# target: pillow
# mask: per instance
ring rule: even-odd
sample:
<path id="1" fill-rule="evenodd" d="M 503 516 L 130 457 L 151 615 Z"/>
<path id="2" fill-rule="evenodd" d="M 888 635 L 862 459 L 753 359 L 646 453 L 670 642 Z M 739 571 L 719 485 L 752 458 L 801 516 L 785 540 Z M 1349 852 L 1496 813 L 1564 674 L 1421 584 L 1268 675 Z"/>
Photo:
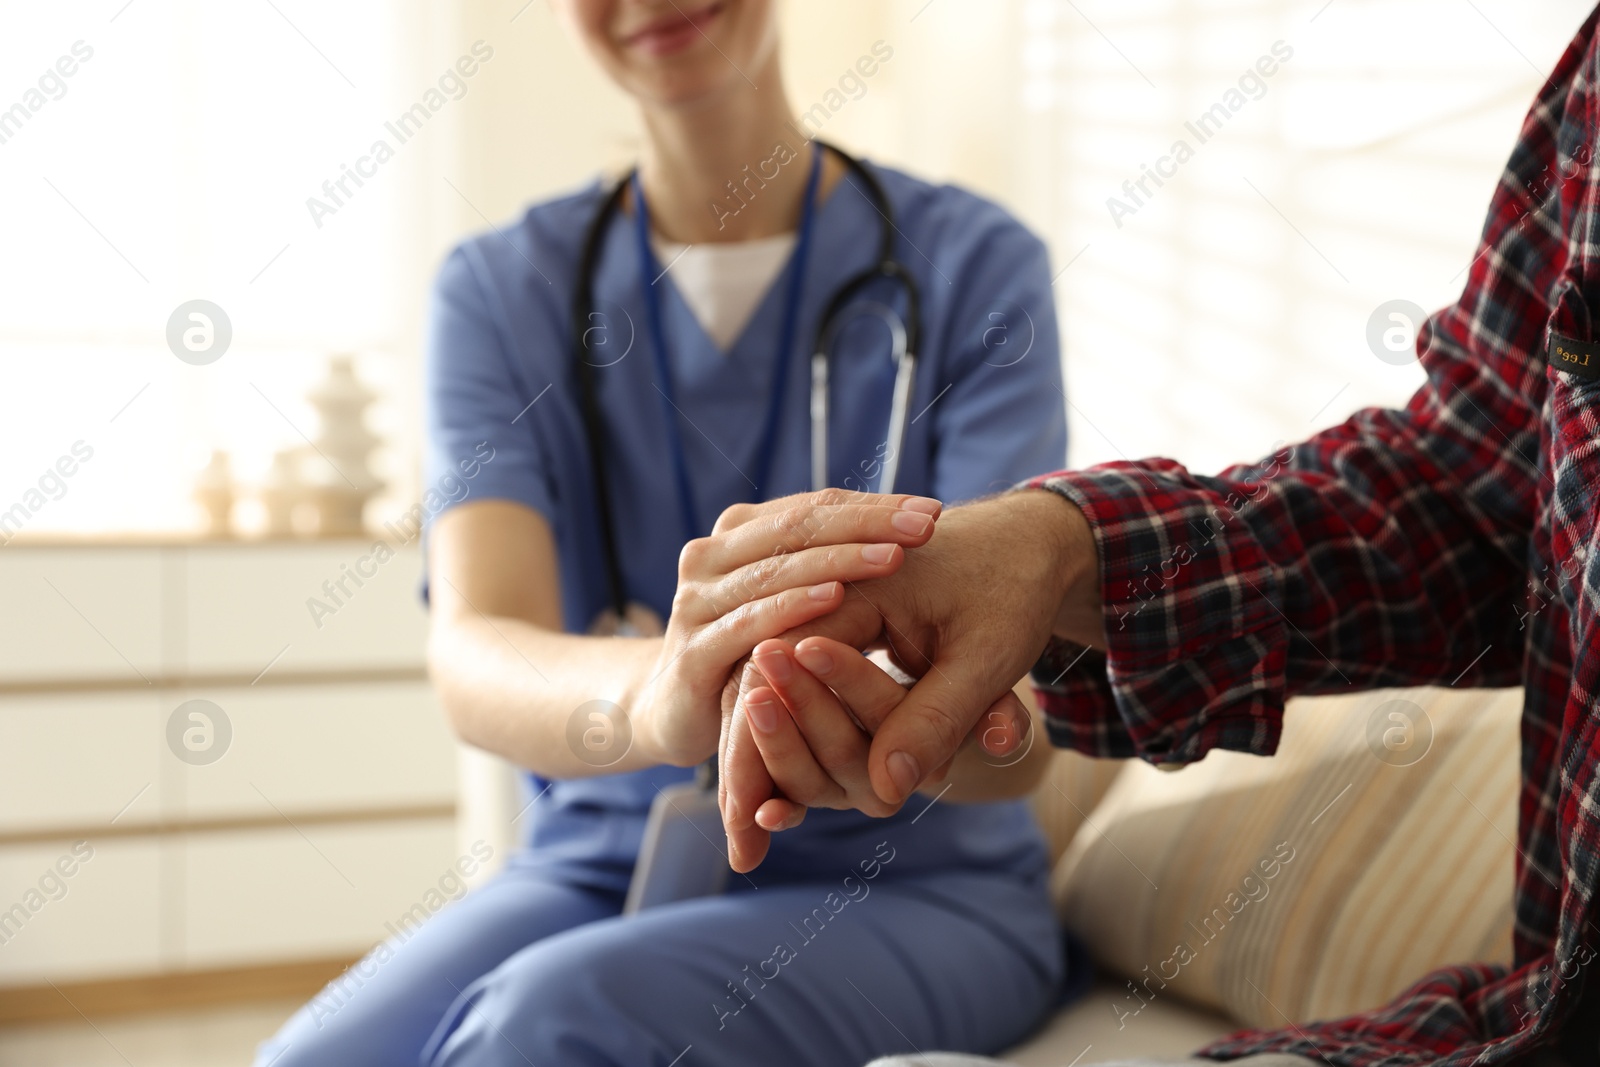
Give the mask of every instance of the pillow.
<path id="1" fill-rule="evenodd" d="M 1150 1001 L 1175 996 L 1225 1012 L 1244 1025 L 1264 1027 L 1346 1015 L 1383 1004 L 1438 966 L 1465 961 L 1508 962 L 1511 957 L 1512 891 L 1522 692 L 1417 689 L 1291 700 L 1277 757 L 1266 759 L 1221 750 L 1174 774 L 1131 761 L 1078 831 L 1055 869 L 1054 888 L 1062 920 L 1089 944 L 1101 964 L 1126 980 L 1125 995 L 1112 1009 L 1124 1023 Z"/>
<path id="2" fill-rule="evenodd" d="M 1075 837 L 1089 813 L 1093 811 L 1126 765 L 1137 761 L 1094 759 L 1070 750 L 1058 750 L 1052 754 L 1051 763 L 1031 797 L 1033 811 L 1049 843 L 1053 859 L 1059 859 Z M 1043 738 L 1043 728 L 1037 728 L 1035 743 L 1048 744 Z"/>

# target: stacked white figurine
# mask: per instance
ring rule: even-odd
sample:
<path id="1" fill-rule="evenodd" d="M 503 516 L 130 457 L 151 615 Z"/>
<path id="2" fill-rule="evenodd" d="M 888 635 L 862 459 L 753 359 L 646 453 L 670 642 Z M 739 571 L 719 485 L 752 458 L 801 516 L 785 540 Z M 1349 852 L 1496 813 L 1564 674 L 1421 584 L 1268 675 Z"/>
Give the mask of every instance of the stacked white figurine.
<path id="1" fill-rule="evenodd" d="M 297 448 L 286 448 L 275 452 L 272 463 L 261 484 L 259 493 L 265 516 L 264 534 L 277 539 L 296 535 L 294 520 L 296 510 L 307 498 L 307 491 L 300 471 L 306 466 L 305 457 L 309 453 L 314 459 L 316 455 L 303 445 Z"/>
<path id="2" fill-rule="evenodd" d="M 194 499 L 201 505 L 204 517 L 204 535 L 211 538 L 226 538 L 232 536 L 231 514 L 235 498 L 229 455 L 220 449 L 210 452 L 209 462 L 197 474 L 193 490 Z"/>
<path id="3" fill-rule="evenodd" d="M 309 494 L 315 502 L 319 518 L 319 533 L 323 536 L 359 535 L 364 529 L 363 512 L 366 501 L 384 484 L 367 468 L 369 454 L 381 441 L 364 424 L 364 411 L 377 396 L 356 378 L 351 355 L 337 355 L 330 357 L 328 377 L 308 394 L 307 399 L 319 414 L 319 432 L 313 444 L 318 456 L 305 465 Z"/>

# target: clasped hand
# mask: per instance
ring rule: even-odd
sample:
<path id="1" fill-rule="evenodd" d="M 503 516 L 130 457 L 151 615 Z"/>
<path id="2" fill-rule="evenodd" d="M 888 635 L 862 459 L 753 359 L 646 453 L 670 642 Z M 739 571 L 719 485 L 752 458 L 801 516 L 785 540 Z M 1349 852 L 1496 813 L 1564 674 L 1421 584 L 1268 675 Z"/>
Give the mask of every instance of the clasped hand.
<path id="1" fill-rule="evenodd" d="M 837 609 L 846 599 L 844 585 L 894 574 L 904 563 L 906 548 L 927 543 L 941 507 L 937 501 L 909 496 L 871 496 L 832 491 L 753 507 L 739 505 L 724 512 L 710 536 L 688 542 L 680 553 L 678 582 L 651 679 L 626 700 L 633 712 L 635 739 L 652 762 L 690 767 L 716 753 L 721 727 L 717 708 L 731 671 L 735 675 L 756 645 Z"/>
<path id="2" fill-rule="evenodd" d="M 1083 516 L 1051 492 L 1022 491 L 943 513 L 932 500 L 827 491 L 725 511 L 711 540 L 740 544 L 741 567 L 775 575 L 789 573 L 781 559 L 787 553 L 809 553 L 805 581 L 836 577 L 844 586 L 804 612 L 809 618 L 778 635 L 768 631 L 723 683 L 719 756 L 719 796 L 733 868 L 747 872 L 764 859 L 772 833 L 798 824 L 808 807 L 853 808 L 880 818 L 898 811 L 912 793 L 942 780 L 962 746 L 975 745 L 997 757 L 1013 752 L 1030 729 L 1028 713 L 1010 689 L 1037 660 L 1053 630 L 1070 636 L 1099 627 L 1094 548 Z M 893 562 L 866 576 L 846 573 L 884 529 L 895 530 Z M 771 620 L 784 613 L 778 606 L 790 593 L 773 580 L 760 598 L 738 597 L 741 612 Z M 880 647 L 914 682 L 908 690 L 861 654 Z M 912 535 L 910 522 L 904 514 L 925 518 L 928 528 Z"/>

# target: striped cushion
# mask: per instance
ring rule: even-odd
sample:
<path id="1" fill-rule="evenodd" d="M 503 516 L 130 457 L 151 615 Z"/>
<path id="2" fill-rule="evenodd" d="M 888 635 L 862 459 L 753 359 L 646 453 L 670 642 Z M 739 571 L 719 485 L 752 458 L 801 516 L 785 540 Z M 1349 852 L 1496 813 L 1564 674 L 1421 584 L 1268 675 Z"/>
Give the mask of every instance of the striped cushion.
<path id="1" fill-rule="evenodd" d="M 1344 1015 L 1381 1004 L 1439 965 L 1470 960 L 1509 961 L 1521 692 L 1417 689 L 1291 701 L 1278 756 L 1268 760 L 1220 750 L 1177 774 L 1136 763 L 1126 766 L 1073 839 L 1054 872 L 1057 901 L 1065 921 L 1090 943 L 1101 963 L 1129 981 L 1127 997 L 1114 1011 L 1132 1017 L 1146 1001 L 1175 996 L 1226 1012 L 1245 1026 L 1269 1026 Z"/>
<path id="2" fill-rule="evenodd" d="M 1057 750 L 1043 779 L 1032 795 L 1032 806 L 1037 819 L 1049 842 L 1053 857 L 1060 858 L 1084 824 L 1084 819 L 1093 811 L 1126 766 L 1133 761 L 1092 759 L 1070 750 Z M 1035 734 L 1036 743 L 1042 743 L 1042 730 Z"/>

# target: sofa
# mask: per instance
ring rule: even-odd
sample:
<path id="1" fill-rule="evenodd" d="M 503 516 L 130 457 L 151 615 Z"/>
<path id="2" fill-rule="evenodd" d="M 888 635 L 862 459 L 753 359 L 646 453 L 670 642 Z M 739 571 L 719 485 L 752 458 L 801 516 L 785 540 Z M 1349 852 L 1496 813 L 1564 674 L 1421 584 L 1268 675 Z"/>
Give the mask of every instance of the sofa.
<path id="1" fill-rule="evenodd" d="M 1512 899 L 1521 691 L 1428 688 L 1296 699 L 1287 708 L 1278 754 L 1269 760 L 1220 750 L 1179 771 L 1058 752 L 1033 801 L 1056 856 L 1052 888 L 1061 920 L 1091 950 L 1098 973 L 1088 993 L 1063 1009 L 1006 1059 L 1022 1067 L 1070 1067 L 1129 1057 L 1180 1058 L 1229 1031 L 1341 1016 L 1384 1003 L 1437 966 L 1465 961 L 1508 962 L 1511 955 Z"/>

